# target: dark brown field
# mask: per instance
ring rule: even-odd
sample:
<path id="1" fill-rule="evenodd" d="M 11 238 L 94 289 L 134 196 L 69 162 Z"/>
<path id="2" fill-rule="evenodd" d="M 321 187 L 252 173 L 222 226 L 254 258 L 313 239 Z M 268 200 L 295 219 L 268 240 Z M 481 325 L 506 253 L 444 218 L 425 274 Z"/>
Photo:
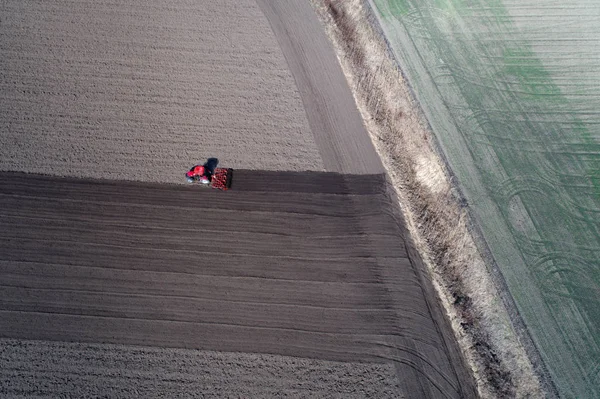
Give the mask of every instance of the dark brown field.
<path id="1" fill-rule="evenodd" d="M 190 186 L 67 179 L 11 173 L 0 173 L 0 337 L 58 341 L 121 344 L 271 354 L 331 361 L 392 364 L 403 394 L 412 397 L 458 397 L 473 394 L 471 382 L 456 352 L 456 345 L 430 294 L 415 252 L 403 238 L 403 227 L 390 203 L 383 175 L 342 175 L 331 173 L 258 172 L 235 170 L 232 190 L 225 192 Z M 15 387 L 0 394 L 20 393 Z"/>

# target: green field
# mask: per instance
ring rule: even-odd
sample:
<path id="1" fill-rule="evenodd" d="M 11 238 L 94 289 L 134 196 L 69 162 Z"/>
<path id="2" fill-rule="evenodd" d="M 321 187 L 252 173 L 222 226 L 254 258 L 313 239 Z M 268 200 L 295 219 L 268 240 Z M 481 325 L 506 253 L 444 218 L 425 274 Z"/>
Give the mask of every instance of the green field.
<path id="1" fill-rule="evenodd" d="M 521 315 L 560 395 L 569 398 L 600 398 L 600 3 L 593 0 L 486 0 L 370 0 L 396 56 L 414 91 L 455 174 Z"/>

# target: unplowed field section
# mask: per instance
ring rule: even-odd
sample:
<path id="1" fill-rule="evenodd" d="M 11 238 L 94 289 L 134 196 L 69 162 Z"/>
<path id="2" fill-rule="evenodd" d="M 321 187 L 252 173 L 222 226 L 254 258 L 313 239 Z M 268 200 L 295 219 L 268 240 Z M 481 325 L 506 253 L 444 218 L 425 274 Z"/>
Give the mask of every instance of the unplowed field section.
<path id="1" fill-rule="evenodd" d="M 392 364 L 407 396 L 472 396 L 472 386 L 449 330 L 440 313 L 410 242 L 403 240 L 403 225 L 394 218 L 383 175 L 345 176 L 331 173 L 317 174 L 235 171 L 232 190 L 224 192 L 199 187 L 35 177 L 13 173 L 0 173 L 0 337 L 190 348 L 219 351 L 263 353 L 336 361 Z"/>
<path id="2" fill-rule="evenodd" d="M 325 170 L 296 84 L 267 20 L 254 0 L 192 1 L 188 0 L 60 1 L 0 1 L 0 166 L 0 170 L 21 171 L 69 176 L 167 182 L 182 181 L 182 173 L 192 164 L 211 156 L 227 161 L 228 167 L 276 170 Z"/>
<path id="3" fill-rule="evenodd" d="M 219 352 L 177 348 L 164 348 L 124 345 L 76 343 L 6 339 L 0 339 L 0 394 L 3 398 L 60 397 L 162 398 L 201 397 L 220 398 L 227 397 L 256 398 L 289 396 L 307 398 L 340 397 L 347 398 L 397 398 L 399 383 L 392 363 L 373 363 L 341 362 L 273 355 Z"/>

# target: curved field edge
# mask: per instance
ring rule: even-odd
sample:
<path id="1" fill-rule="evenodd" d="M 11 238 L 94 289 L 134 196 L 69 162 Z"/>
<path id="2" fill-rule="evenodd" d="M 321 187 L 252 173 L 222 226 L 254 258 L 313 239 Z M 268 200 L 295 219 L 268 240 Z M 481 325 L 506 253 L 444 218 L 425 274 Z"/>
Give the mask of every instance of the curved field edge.
<path id="1" fill-rule="evenodd" d="M 539 363 L 535 362 L 536 371 L 520 339 L 526 331 L 516 331 L 502 298 L 509 301 L 496 287 L 496 279 L 477 247 L 472 230 L 473 224 L 464 200 L 456 188 L 454 179 L 436 146 L 435 139 L 411 91 L 386 43 L 368 3 L 358 0 L 347 1 L 313 0 L 313 5 L 325 23 L 368 130 L 392 180 L 408 227 L 427 265 L 437 292 L 446 311 L 465 357 L 475 376 L 479 393 L 482 397 L 511 396 L 543 396 L 538 374 L 545 374 Z M 552 394 L 553 389 L 544 381 L 546 394 Z"/>

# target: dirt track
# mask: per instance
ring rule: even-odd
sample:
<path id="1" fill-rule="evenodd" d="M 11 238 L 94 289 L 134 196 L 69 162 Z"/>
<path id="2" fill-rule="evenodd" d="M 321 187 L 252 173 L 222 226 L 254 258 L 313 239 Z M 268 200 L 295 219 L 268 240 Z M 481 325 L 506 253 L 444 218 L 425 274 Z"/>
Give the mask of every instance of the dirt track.
<path id="1" fill-rule="evenodd" d="M 470 395 L 472 385 L 457 357 L 455 344 L 445 322 L 439 319 L 437 305 L 426 300 L 428 283 L 423 281 L 419 264 L 409 262 L 401 226 L 394 222 L 382 175 L 347 176 L 335 174 L 312 174 L 235 171 L 233 189 L 226 193 L 189 186 L 89 181 L 38 177 L 9 173 L 0 173 L 0 286 L 0 337 L 192 348 L 217 351 L 264 353 L 332 361 L 392 363 L 404 393 L 410 396 Z M 259 184 L 266 181 L 273 183 L 269 192 Z"/>
<path id="2" fill-rule="evenodd" d="M 340 173 L 370 174 L 384 173 L 383 166 L 366 131 L 347 82 L 325 33 L 311 6 L 309 1 L 285 0 L 256 0 L 269 21 L 290 69 L 295 79 L 307 113 L 308 120 L 312 130 L 326 170 Z"/>

